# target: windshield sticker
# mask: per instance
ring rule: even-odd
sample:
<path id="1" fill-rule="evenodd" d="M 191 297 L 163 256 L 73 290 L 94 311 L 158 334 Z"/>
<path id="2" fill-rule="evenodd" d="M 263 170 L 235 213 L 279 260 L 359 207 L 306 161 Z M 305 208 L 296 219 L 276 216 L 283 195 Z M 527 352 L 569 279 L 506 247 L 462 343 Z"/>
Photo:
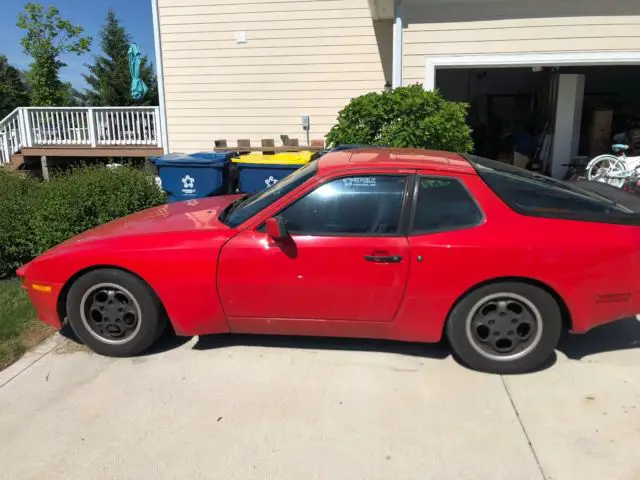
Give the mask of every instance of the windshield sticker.
<path id="1" fill-rule="evenodd" d="M 376 177 L 351 177 L 347 178 L 343 178 L 342 180 L 344 187 L 376 187 Z"/>

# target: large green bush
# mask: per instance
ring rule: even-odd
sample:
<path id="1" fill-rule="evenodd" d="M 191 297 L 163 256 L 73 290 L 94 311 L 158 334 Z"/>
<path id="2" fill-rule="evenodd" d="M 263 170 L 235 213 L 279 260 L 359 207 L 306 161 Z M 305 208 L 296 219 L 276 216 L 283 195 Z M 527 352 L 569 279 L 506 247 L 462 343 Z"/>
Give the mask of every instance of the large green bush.
<path id="1" fill-rule="evenodd" d="M 51 247 L 90 228 L 140 210 L 164 203 L 167 197 L 156 186 L 152 176 L 140 170 L 125 166 L 113 170 L 103 167 L 82 167 L 54 176 L 51 182 L 43 182 L 0 171 L 0 278 L 12 274 L 16 268 Z"/>
<path id="2" fill-rule="evenodd" d="M 425 148 L 458 152 L 470 152 L 473 147 L 471 131 L 466 122 L 468 104 L 446 100 L 438 91 L 425 91 L 420 84 L 397 88 L 388 92 L 373 92 L 353 99 L 339 114 L 337 123 L 327 135 L 327 142 L 333 146 L 344 144 L 380 145 L 394 147 L 406 147 Z"/>
<path id="3" fill-rule="evenodd" d="M 32 258 L 38 253 L 34 241 L 31 220 L 34 216 L 35 200 L 39 193 L 39 182 L 30 178 L 23 178 L 16 174 L 12 174 L 0 169 L 0 278 L 9 275 L 26 259 Z"/>

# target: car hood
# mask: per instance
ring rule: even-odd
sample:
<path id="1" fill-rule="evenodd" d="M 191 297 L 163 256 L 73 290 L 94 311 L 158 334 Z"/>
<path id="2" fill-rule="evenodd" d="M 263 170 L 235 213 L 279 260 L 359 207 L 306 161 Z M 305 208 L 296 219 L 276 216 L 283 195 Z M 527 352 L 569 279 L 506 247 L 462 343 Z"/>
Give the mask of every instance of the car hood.
<path id="1" fill-rule="evenodd" d="M 110 238 L 129 236 L 135 236 L 164 233 L 171 233 L 201 230 L 226 230 L 230 228 L 219 221 L 218 217 L 224 208 L 243 195 L 228 195 L 168 204 L 148 209 L 108 223 L 87 231 L 61 244 L 66 246 Z"/>

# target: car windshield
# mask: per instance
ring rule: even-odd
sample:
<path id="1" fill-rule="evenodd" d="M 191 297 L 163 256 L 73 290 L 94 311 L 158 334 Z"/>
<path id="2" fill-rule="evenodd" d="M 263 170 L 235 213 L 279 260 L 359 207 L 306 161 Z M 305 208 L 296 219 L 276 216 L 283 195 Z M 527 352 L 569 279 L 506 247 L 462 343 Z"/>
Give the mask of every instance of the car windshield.
<path id="1" fill-rule="evenodd" d="M 262 210 L 298 187 L 314 176 L 317 172 L 317 161 L 313 161 L 289 175 L 274 185 L 255 194 L 246 196 L 240 200 L 235 202 L 225 209 L 220 216 L 220 220 L 227 225 L 231 227 L 235 227 L 241 224 Z"/>
<path id="2" fill-rule="evenodd" d="M 620 215 L 632 213 L 629 209 L 611 199 L 597 193 L 574 187 L 567 183 L 556 180 L 546 176 L 502 163 L 471 155 L 466 155 L 467 159 L 472 163 L 485 183 L 511 208 L 522 214 L 552 217 L 556 216 L 563 217 L 596 214 L 605 215 L 609 214 Z"/>

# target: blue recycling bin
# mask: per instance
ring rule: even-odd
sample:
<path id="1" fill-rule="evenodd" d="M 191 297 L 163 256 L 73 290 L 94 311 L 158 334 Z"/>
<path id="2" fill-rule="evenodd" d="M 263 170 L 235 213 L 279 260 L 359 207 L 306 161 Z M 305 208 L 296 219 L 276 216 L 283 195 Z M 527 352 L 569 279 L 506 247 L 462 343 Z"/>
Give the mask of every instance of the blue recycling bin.
<path id="1" fill-rule="evenodd" d="M 299 152 L 286 152 L 274 154 L 248 154 L 242 155 L 233 159 L 233 163 L 237 166 L 238 174 L 239 191 L 243 193 L 254 193 L 274 185 L 279 181 L 310 161 L 314 153 L 309 151 L 301 151 Z"/>
<path id="2" fill-rule="evenodd" d="M 228 167 L 230 160 L 235 154 L 231 152 L 201 152 L 192 154 L 170 154 L 150 159 L 158 169 L 162 187 L 167 194 L 169 203 L 206 197 L 226 193 L 228 178 Z"/>

